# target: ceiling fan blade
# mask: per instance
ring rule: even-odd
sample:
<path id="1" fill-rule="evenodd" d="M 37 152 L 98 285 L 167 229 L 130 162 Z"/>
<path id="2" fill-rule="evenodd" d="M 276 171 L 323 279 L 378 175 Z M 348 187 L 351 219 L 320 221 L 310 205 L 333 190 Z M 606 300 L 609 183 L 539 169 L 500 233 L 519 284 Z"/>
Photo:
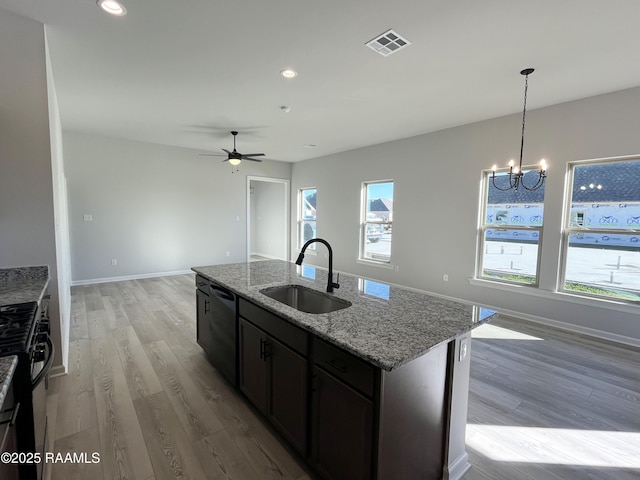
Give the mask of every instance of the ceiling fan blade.
<path id="1" fill-rule="evenodd" d="M 251 154 L 242 154 L 242 156 L 243 158 L 248 157 L 261 156 L 265 156 L 265 154 L 263 153 L 253 153 Z"/>
<path id="2" fill-rule="evenodd" d="M 227 154 L 232 155 L 230 154 L 233 153 L 228 150 L 224 148 L 221 149 L 227 153 Z"/>
<path id="3" fill-rule="evenodd" d="M 260 159 L 257 159 L 243 156 L 242 160 L 247 160 L 257 162 L 261 162 L 264 160 Z"/>
<path id="4" fill-rule="evenodd" d="M 223 157 L 227 155 L 218 154 L 215 154 L 199 153 L 198 156 L 215 157 Z"/>

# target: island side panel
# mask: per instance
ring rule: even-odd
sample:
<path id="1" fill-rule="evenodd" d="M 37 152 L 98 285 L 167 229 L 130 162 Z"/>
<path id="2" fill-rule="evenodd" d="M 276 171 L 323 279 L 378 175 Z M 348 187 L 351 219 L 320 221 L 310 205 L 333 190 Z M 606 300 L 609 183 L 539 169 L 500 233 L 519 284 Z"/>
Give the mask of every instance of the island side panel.
<path id="1" fill-rule="evenodd" d="M 444 445 L 447 409 L 448 343 L 442 343 L 420 357 L 392 371 L 382 371 L 380 402 L 377 479 L 441 479 L 443 471 Z"/>
<path id="2" fill-rule="evenodd" d="M 471 468 L 466 451 L 466 445 L 465 441 L 468 410 L 468 399 L 470 375 L 471 332 L 468 332 L 459 336 L 450 343 L 448 366 L 448 387 L 447 420 L 445 443 L 443 480 L 459 480 Z"/>

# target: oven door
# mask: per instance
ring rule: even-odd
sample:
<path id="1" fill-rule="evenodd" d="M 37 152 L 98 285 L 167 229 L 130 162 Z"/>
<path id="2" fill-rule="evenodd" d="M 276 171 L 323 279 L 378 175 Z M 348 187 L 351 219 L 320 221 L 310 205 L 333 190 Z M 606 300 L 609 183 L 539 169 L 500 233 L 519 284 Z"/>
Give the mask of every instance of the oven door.
<path id="1" fill-rule="evenodd" d="M 37 344 L 36 351 L 40 352 L 32 357 L 32 366 L 31 370 L 32 386 L 32 398 L 35 444 L 35 452 L 40 453 L 40 457 L 44 459 L 45 448 L 47 441 L 47 411 L 46 413 L 48 375 L 53 363 L 55 351 L 51 338 L 47 334 L 43 342 Z M 44 478 L 43 469 L 46 462 L 41 462 L 37 467 L 37 480 Z"/>

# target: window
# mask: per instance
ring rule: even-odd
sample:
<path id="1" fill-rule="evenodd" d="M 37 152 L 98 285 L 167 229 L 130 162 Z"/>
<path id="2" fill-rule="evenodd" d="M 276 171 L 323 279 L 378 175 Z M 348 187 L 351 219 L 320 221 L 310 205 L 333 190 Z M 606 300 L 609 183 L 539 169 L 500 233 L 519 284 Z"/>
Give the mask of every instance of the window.
<path id="1" fill-rule="evenodd" d="M 368 182 L 363 183 L 362 190 L 362 207 L 360 235 L 360 259 L 383 263 L 390 263 L 391 252 L 393 210 L 393 194 L 394 186 L 393 181 L 387 180 L 386 181 Z"/>
<path id="2" fill-rule="evenodd" d="M 483 201 L 479 236 L 480 248 L 478 271 L 481 278 L 510 283 L 537 286 L 540 260 L 540 245 L 543 227 L 543 217 L 544 185 L 537 190 L 530 191 L 521 187 L 517 190 L 499 190 L 506 187 L 508 179 L 506 170 L 496 172 L 495 186 L 491 178 L 492 171 L 484 171 L 483 194 Z M 526 178 L 527 176 L 538 177 L 538 170 L 524 170 L 526 183 L 531 184 L 535 183 L 535 178 Z"/>
<path id="3" fill-rule="evenodd" d="M 640 301 L 640 181 L 640 157 L 621 160 L 617 159 L 570 163 L 570 183 L 563 235 L 563 270 L 561 290 L 577 294 L 635 302 Z"/>
<path id="4" fill-rule="evenodd" d="M 316 237 L 317 233 L 316 226 L 316 208 L 317 188 L 305 188 L 299 190 L 298 217 L 298 248 L 302 247 L 306 241 Z M 316 250 L 316 243 L 309 245 L 308 249 L 314 251 Z"/>

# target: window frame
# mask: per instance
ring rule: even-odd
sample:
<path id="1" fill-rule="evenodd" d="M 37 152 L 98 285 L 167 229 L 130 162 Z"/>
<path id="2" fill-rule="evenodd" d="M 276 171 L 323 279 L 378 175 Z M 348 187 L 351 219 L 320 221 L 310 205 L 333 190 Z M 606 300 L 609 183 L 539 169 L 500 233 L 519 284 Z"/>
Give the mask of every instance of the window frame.
<path id="1" fill-rule="evenodd" d="M 542 224 L 538 226 L 509 225 L 491 224 L 486 223 L 487 216 L 489 188 L 494 169 L 486 169 L 482 171 L 480 199 L 480 209 L 478 225 L 478 233 L 475 280 L 497 282 L 503 284 L 534 288 L 539 288 L 540 280 L 540 273 L 542 261 L 542 247 L 544 228 L 544 212 Z M 534 282 L 532 283 L 518 282 L 518 281 L 486 276 L 483 275 L 485 250 L 486 246 L 486 230 L 500 230 L 498 229 L 523 231 L 530 232 L 534 231 L 538 232 L 537 241 L 537 255 Z M 539 170 L 539 165 L 527 165 L 522 168 L 523 172 L 534 171 Z M 495 169 L 495 173 L 507 173 L 510 169 L 507 167 Z"/>
<path id="2" fill-rule="evenodd" d="M 571 226 L 571 211 L 574 183 L 575 179 L 574 168 L 589 165 L 601 165 L 609 163 L 619 163 L 627 161 L 640 161 L 640 155 L 632 155 L 632 156 L 610 157 L 594 159 L 572 161 L 567 163 L 567 168 L 561 236 L 560 270 L 558 277 L 557 291 L 562 293 L 595 300 L 615 302 L 630 305 L 638 305 L 640 302 L 613 296 L 569 289 L 565 287 L 567 282 L 566 275 L 569 256 L 569 239 L 572 234 L 588 232 L 592 234 L 614 235 L 640 233 L 640 229 L 615 229 L 595 227 Z"/>
<path id="3" fill-rule="evenodd" d="M 395 183 L 393 179 L 365 181 L 361 183 L 361 206 L 359 232 L 359 248 L 358 261 L 377 265 L 391 267 L 393 239 L 390 243 L 390 252 L 388 258 L 378 258 L 371 256 L 365 256 L 367 229 L 369 224 L 382 226 L 384 231 L 389 230 L 393 233 L 393 220 L 388 220 L 372 221 L 367 218 L 368 208 L 368 202 L 367 191 L 369 185 L 391 183 L 393 186 L 395 198 Z M 393 217 L 393 209 L 391 212 Z"/>
<path id="4" fill-rule="evenodd" d="M 317 236 L 317 194 L 318 190 L 317 187 L 303 187 L 298 189 L 297 210 L 297 249 L 300 250 L 304 244 L 302 241 L 303 237 L 303 224 L 310 222 L 314 222 L 316 226 L 316 238 Z M 303 217 L 304 207 L 303 203 L 305 198 L 304 191 L 314 190 L 316 193 L 316 210 L 314 218 L 311 220 Z M 316 249 L 316 244 L 314 243 L 308 247 L 308 253 L 314 253 Z"/>

